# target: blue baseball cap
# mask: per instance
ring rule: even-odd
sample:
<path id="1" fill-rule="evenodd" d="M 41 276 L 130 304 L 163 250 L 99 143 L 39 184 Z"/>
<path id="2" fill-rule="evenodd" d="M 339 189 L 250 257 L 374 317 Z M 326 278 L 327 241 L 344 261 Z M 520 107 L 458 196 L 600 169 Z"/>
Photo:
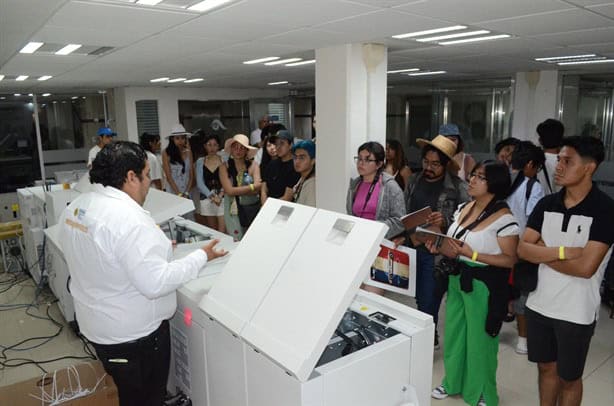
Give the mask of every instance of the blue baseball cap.
<path id="1" fill-rule="evenodd" d="M 316 151 L 315 144 L 313 141 L 309 140 L 301 140 L 292 146 L 292 151 L 294 154 L 297 149 L 302 149 L 306 151 L 309 155 L 311 159 L 315 158 Z"/>
<path id="2" fill-rule="evenodd" d="M 439 131 L 438 133 L 439 135 L 450 136 L 459 136 L 460 132 L 458 126 L 454 124 L 448 123 L 449 124 L 444 124 L 439 127 Z"/>
<path id="3" fill-rule="evenodd" d="M 97 134 L 99 136 L 111 136 L 113 137 L 118 135 L 109 127 L 102 127 L 98 129 Z"/>

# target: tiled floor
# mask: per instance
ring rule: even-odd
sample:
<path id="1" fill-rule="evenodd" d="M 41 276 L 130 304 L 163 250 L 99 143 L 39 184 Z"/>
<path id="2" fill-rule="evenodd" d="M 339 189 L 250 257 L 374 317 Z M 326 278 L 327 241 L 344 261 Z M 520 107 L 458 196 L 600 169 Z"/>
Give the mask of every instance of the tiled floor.
<path id="1" fill-rule="evenodd" d="M 497 379 L 501 406 L 510 405 L 521 406 L 538 404 L 537 373 L 535 365 L 529 363 L 525 356 L 516 354 L 514 350 L 516 336 L 515 323 L 505 323 L 501 333 L 499 355 L 499 364 Z M 584 405 L 611 405 L 614 398 L 614 320 L 608 318 L 608 312 L 602 307 L 601 314 L 591 346 L 584 374 Z M 28 337 L 51 335 L 58 330 L 51 322 L 34 318 L 26 314 L 24 309 L 18 310 L 0 311 L 0 346 L 4 347 L 12 345 Z M 9 359 L 22 358 L 45 360 L 65 356 L 85 356 L 82 343 L 65 324 L 57 306 L 52 304 L 50 311 L 53 318 L 64 323 L 64 328 L 59 336 L 38 348 L 19 352 L 10 351 L 6 353 Z M 31 280 L 0 294 L 0 305 L 20 303 L 29 303 L 34 299 L 35 288 Z M 6 385 L 40 375 L 41 371 L 36 366 L 26 365 L 20 367 L 0 369 L 0 386 Z M 444 374 L 442 358 L 443 348 L 435 352 L 433 372 L 433 386 L 439 385 Z M 52 370 L 74 364 L 81 361 L 69 359 L 43 365 L 45 369 Z M 463 405 L 461 397 L 451 397 L 442 401 L 432 400 L 433 406 Z M 34 314 L 42 315 L 46 310 L 46 305 L 42 305 Z M 412 301 L 401 299 L 399 301 L 413 305 Z M 0 282 L 5 274 L 0 273 Z M 441 312 L 443 322 L 444 305 Z"/>

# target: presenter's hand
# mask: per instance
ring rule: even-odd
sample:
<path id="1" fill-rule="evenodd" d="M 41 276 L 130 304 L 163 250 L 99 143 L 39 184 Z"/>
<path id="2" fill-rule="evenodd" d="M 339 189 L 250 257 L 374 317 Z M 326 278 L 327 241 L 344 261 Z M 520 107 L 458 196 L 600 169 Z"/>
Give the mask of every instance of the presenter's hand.
<path id="1" fill-rule="evenodd" d="M 215 249 L 215 246 L 219 243 L 219 239 L 214 239 L 202 248 L 205 252 L 207 255 L 207 261 L 211 261 L 219 257 L 225 256 L 228 252 L 222 249 Z"/>

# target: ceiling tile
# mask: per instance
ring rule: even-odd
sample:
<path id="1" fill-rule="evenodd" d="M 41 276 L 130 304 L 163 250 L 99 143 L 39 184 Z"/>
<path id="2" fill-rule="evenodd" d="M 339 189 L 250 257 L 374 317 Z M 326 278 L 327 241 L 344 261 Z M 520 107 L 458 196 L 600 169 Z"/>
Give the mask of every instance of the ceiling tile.
<path id="1" fill-rule="evenodd" d="M 614 18 L 614 3 L 610 3 L 612 4 L 607 4 L 596 6 L 588 7 L 589 10 L 600 13 L 601 14 L 607 16 L 611 18 Z"/>
<path id="2" fill-rule="evenodd" d="M 585 44 L 611 42 L 614 37 L 614 27 L 609 28 L 605 28 L 584 30 L 559 33 L 553 34 L 539 35 L 535 37 L 546 42 L 549 42 L 554 44 L 571 46 Z"/>
<path id="3" fill-rule="evenodd" d="M 603 0 L 567 0 L 567 2 L 580 6 L 585 7 L 593 5 L 604 4 L 610 3 L 614 3 L 613 1 Z"/>
<path id="4" fill-rule="evenodd" d="M 614 21 L 582 9 L 564 11 L 500 20 L 481 24 L 480 26 L 501 32 L 522 36 L 531 36 L 543 34 L 556 33 L 604 27 L 614 27 Z"/>
<path id="5" fill-rule="evenodd" d="M 436 16 L 440 19 L 458 23 L 474 24 L 484 21 L 528 15 L 532 14 L 560 10 L 571 9 L 574 7 L 557 0 L 520 0 L 504 1 L 482 0 L 464 0 L 460 1 L 438 0 L 429 0 L 429 1 L 403 6 L 395 9 L 419 15 L 428 16 Z"/>
<path id="6" fill-rule="evenodd" d="M 32 76 L 39 75 L 56 75 L 75 68 L 86 63 L 92 62 L 97 59 L 91 56 L 79 55 L 56 56 L 58 55 L 17 54 L 9 62 L 2 67 L 2 74 L 24 74 Z"/>

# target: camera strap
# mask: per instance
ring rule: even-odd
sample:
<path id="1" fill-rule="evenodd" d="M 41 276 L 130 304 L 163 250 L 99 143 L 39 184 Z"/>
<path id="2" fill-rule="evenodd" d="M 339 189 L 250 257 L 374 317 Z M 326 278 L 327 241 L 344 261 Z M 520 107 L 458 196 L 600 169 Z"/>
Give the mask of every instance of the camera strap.
<path id="1" fill-rule="evenodd" d="M 473 208 L 467 214 L 464 218 L 460 220 L 454 233 L 454 238 L 460 239 L 469 231 L 473 229 L 484 220 L 496 212 L 504 208 L 508 208 L 508 204 L 503 201 L 497 200 L 494 197 L 487 205 L 477 218 L 477 219 L 470 224 L 466 227 L 459 231 L 458 230 L 466 217 L 470 215 Z"/>

